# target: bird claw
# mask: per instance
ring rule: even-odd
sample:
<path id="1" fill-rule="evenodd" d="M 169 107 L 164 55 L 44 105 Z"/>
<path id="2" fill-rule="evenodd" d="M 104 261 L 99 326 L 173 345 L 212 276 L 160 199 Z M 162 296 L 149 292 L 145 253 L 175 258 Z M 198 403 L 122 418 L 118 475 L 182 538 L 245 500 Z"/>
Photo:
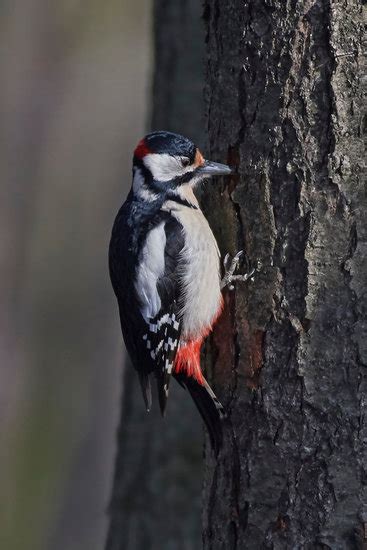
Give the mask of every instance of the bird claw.
<path id="1" fill-rule="evenodd" d="M 233 290 L 234 288 L 233 282 L 242 281 L 240 282 L 245 282 L 250 279 L 253 281 L 255 273 L 261 270 L 262 265 L 259 259 L 255 268 L 251 269 L 248 273 L 241 275 L 235 275 L 234 273 L 238 266 L 240 259 L 243 254 L 243 251 L 239 251 L 231 260 L 230 254 L 226 254 L 224 261 L 225 274 L 221 281 L 220 285 L 221 289 L 225 288 L 227 285 L 229 290 Z"/>
<path id="2" fill-rule="evenodd" d="M 231 259 L 231 257 L 229 253 L 227 253 L 224 258 L 223 263 L 225 272 L 227 272 L 229 268 Z"/>

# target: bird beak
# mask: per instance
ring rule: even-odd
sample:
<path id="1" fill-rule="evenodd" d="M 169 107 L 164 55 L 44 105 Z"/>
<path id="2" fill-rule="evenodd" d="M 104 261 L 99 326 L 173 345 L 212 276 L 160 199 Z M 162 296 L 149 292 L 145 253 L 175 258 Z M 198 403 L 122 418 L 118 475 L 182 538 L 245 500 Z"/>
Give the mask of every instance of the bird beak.
<path id="1" fill-rule="evenodd" d="M 224 164 L 214 162 L 205 160 L 204 164 L 197 169 L 198 173 L 209 177 L 213 176 L 228 175 L 232 174 L 233 170 L 228 166 Z"/>

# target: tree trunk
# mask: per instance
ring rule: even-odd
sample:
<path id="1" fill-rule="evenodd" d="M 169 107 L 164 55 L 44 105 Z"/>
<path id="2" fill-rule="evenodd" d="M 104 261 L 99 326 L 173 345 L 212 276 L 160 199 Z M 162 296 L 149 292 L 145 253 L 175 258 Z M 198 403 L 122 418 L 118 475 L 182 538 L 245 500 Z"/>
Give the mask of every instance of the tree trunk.
<path id="1" fill-rule="evenodd" d="M 367 296 L 365 286 L 367 275 L 367 193 L 362 178 L 362 63 L 362 3 L 356 0 L 281 2 L 272 1 L 205 0 L 208 53 L 207 96 L 211 158 L 236 164 L 240 175 L 229 183 L 223 182 L 216 191 L 208 187 L 205 199 L 208 216 L 224 253 L 245 249 L 253 266 L 259 258 L 264 266 L 253 282 L 225 293 L 226 308 L 208 345 L 207 362 L 217 392 L 228 410 L 223 449 L 216 462 L 207 450 L 203 518 L 204 548 L 213 550 L 250 549 L 343 549 L 366 548 L 366 437 Z"/>
<path id="2" fill-rule="evenodd" d="M 202 483 L 202 443 L 203 433 L 200 417 L 188 394 L 175 383 L 172 384 L 165 420 L 161 419 L 157 399 L 153 400 L 153 409 L 148 415 L 145 410 L 137 375 L 131 366 L 127 365 L 124 379 L 123 404 L 118 439 L 118 447 L 110 511 L 110 524 L 106 550 L 195 550 L 200 547 L 200 498 Z M 156 0 L 154 13 L 155 65 L 152 116 L 152 128 L 169 130 L 181 133 L 200 143 L 204 132 L 203 116 L 204 112 L 203 90 L 204 84 L 204 29 L 201 17 L 202 6 L 194 0 L 183 3 L 176 3 Z"/>

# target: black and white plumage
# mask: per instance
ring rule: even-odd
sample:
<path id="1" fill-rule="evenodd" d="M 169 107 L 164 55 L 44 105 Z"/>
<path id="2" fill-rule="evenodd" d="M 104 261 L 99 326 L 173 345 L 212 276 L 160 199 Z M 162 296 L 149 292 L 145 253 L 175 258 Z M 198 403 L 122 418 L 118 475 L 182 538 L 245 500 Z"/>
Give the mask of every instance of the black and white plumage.
<path id="1" fill-rule="evenodd" d="M 109 263 L 111 280 L 118 302 L 122 330 L 126 346 L 135 368 L 138 372 L 147 409 L 150 409 L 152 401 L 150 383 L 151 373 L 156 377 L 161 411 L 165 411 L 171 376 L 188 389 L 207 426 L 214 451 L 218 452 L 222 436 L 221 422 L 224 413 L 223 408 L 204 378 L 200 368 L 200 350 L 203 339 L 211 329 L 222 308 L 220 280 L 220 257 L 216 241 L 193 193 L 193 187 L 205 178 L 215 175 L 227 175 L 232 172 L 227 166 L 206 161 L 193 143 L 182 136 L 166 132 L 156 132 L 146 136 L 138 145 L 134 153 L 132 189 L 118 213 L 113 227 L 109 252 Z"/>

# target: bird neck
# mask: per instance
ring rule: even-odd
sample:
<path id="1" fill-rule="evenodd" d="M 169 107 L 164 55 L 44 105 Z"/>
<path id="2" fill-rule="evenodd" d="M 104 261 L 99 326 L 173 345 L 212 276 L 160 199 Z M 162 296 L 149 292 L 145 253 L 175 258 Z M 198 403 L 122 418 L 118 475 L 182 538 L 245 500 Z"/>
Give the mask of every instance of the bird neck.
<path id="1" fill-rule="evenodd" d="M 193 191 L 193 189 L 191 185 L 187 184 L 188 185 L 181 186 L 176 189 L 173 196 L 177 197 L 186 203 L 190 206 L 197 209 L 199 208 L 199 204 L 197 199 Z"/>

